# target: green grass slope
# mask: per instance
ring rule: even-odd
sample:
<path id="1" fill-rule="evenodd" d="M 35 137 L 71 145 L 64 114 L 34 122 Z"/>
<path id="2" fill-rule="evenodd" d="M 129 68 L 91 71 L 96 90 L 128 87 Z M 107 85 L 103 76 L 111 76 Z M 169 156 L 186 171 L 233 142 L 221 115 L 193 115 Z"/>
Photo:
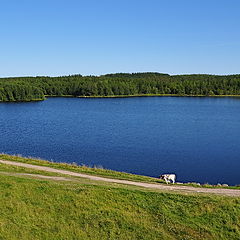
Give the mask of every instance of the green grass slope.
<path id="1" fill-rule="evenodd" d="M 74 162 L 73 164 L 65 163 L 53 162 L 45 160 L 39 159 L 29 158 L 18 156 L 4 154 L 0 154 L 0 159 L 5 160 L 25 163 L 42 166 L 52 167 L 58 169 L 68 170 L 71 171 L 81 173 L 98 176 L 109 178 L 114 178 L 118 179 L 134 181 L 138 182 L 157 183 L 165 183 L 166 182 L 157 178 L 146 176 L 133 174 L 122 172 L 115 171 L 113 170 L 96 167 L 81 166 L 77 165 Z M 240 185 L 234 186 L 227 186 L 229 187 L 219 185 L 215 185 L 205 184 L 199 185 L 195 183 L 187 183 L 183 184 L 180 185 L 182 185 L 198 187 L 215 188 L 225 188 L 240 189 Z"/>
<path id="2" fill-rule="evenodd" d="M 119 185 L 105 184 L 96 184 L 79 179 L 79 182 L 70 182 L 34 179 L 24 176 L 8 176 L 2 172 L 26 172 L 23 168 L 13 167 L 0 164 L 0 235 L 0 239 L 8 240 L 31 239 L 57 240 L 64 239 L 81 239 L 85 240 L 104 239 L 122 240 L 127 239 L 202 239 L 240 239 L 240 198 L 234 198 L 211 195 L 177 194 L 162 192 L 157 192 Z M 39 173 L 28 169 L 27 173 Z"/>
<path id="3" fill-rule="evenodd" d="M 0 159 L 25 163 L 36 165 L 51 167 L 59 169 L 67 170 L 81 173 L 99 176 L 113 178 L 129 180 L 145 182 L 157 183 L 161 182 L 164 182 L 159 179 L 155 178 L 146 176 L 138 175 L 122 172 L 115 171 L 107 169 L 96 167 L 80 166 L 75 164 L 63 163 L 59 163 L 38 159 L 28 158 L 22 157 L 3 154 L 0 154 Z"/>

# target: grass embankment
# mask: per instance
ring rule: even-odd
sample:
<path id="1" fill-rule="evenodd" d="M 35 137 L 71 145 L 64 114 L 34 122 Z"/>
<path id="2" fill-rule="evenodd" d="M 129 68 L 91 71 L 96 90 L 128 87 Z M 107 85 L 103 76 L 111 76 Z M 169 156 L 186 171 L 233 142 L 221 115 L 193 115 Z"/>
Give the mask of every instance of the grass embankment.
<path id="1" fill-rule="evenodd" d="M 99 185 L 78 181 L 80 182 L 56 182 L 52 180 L 46 180 L 32 179 L 25 176 L 8 176 L 0 174 L 0 239 L 9 240 L 27 239 L 35 240 L 42 239 L 46 240 L 63 239 L 104 240 L 147 239 L 145 240 L 158 239 L 240 239 L 240 199 L 227 197 L 190 194 L 163 193 L 119 185 L 113 186 L 107 183 Z M 8 172 L 19 172 L 38 173 L 34 170 L 27 169 L 0 164 L 1 171 Z"/>
<path id="2" fill-rule="evenodd" d="M 157 178 L 140 175 L 133 174 L 105 169 L 97 167 L 80 166 L 75 164 L 51 162 L 46 160 L 36 159 L 32 158 L 28 158 L 17 156 L 8 155 L 4 154 L 0 154 L 0 159 L 6 160 L 26 163 L 36 165 L 51 167 L 59 169 L 67 170 L 75 172 L 88 174 L 98 176 L 109 178 L 114 178 L 124 180 L 129 180 L 138 182 L 155 183 L 165 183 L 164 181 Z M 181 185 L 186 186 L 202 187 L 211 188 L 223 188 L 240 189 L 240 185 L 234 186 L 228 186 L 216 185 L 204 184 L 200 185 L 196 183 L 188 183 L 182 184 L 181 182 Z"/>
<path id="3" fill-rule="evenodd" d="M 53 173 L 45 171 L 38 170 L 25 168 L 24 167 L 16 166 L 11 165 L 3 164 L 0 163 L 0 173 L 7 173 L 11 174 L 12 173 L 16 174 L 18 173 L 35 174 L 41 174 L 47 176 L 66 176 L 59 173 Z"/>
<path id="4" fill-rule="evenodd" d="M 54 168 L 67 170 L 82 173 L 89 174 L 93 175 L 119 179 L 136 181 L 156 183 L 163 183 L 163 181 L 159 180 L 160 179 L 139 175 L 131 174 L 123 172 L 114 171 L 112 170 L 95 167 L 80 166 L 75 164 L 61 163 L 52 162 L 44 160 L 14 156 L 4 154 L 0 154 L 0 159 L 12 161 L 20 162 L 37 165 L 50 167 L 54 167 Z"/>

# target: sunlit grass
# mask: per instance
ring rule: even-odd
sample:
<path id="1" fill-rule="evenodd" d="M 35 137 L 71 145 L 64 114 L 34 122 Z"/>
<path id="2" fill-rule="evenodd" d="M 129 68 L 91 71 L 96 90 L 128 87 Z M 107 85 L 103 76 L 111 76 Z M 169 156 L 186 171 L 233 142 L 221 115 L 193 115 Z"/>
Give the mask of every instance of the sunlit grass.
<path id="1" fill-rule="evenodd" d="M 85 165 L 80 166 L 75 163 L 70 164 L 68 163 L 63 163 L 53 162 L 45 160 L 32 158 L 28 158 L 20 156 L 16 156 L 3 154 L 0 154 L 0 159 L 20 162 L 43 166 L 52 167 L 54 168 L 67 170 L 81 173 L 99 176 L 110 178 L 114 178 L 118 179 L 136 181 L 141 182 L 156 183 L 160 183 L 165 184 L 165 182 L 164 181 L 157 178 L 140 175 L 133 174 L 105 169 L 103 167 L 97 166 L 90 167 Z M 239 189 L 240 187 L 240 186 L 221 186 L 223 185 L 216 186 L 218 185 L 202 184 L 200 185 L 196 183 L 186 183 L 182 184 L 181 182 L 181 186 L 185 185 L 188 186 L 198 187 L 213 188 L 226 188 Z"/>
<path id="2" fill-rule="evenodd" d="M 32 239 L 82 239 L 87 240 L 102 239 L 122 239 L 202 239 L 240 239 L 240 199 L 227 197 L 162 193 L 126 188 L 122 186 L 116 187 L 69 182 L 58 182 L 0 175 L 0 239 L 8 240 L 21 239 L 27 240 Z"/>

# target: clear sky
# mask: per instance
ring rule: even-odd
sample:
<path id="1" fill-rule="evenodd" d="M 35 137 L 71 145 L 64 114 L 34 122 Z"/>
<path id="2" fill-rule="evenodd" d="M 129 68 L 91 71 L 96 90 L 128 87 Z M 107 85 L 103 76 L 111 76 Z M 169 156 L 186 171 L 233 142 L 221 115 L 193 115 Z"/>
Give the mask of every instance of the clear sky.
<path id="1" fill-rule="evenodd" d="M 194 73 L 227 74 L 240 73 L 240 0 L 0 0 L 0 76 L 24 76 L 49 75 L 53 76 L 75 74 L 79 73 L 85 75 L 97 75 L 115 72 L 135 72 L 154 71 L 173 74 Z"/>

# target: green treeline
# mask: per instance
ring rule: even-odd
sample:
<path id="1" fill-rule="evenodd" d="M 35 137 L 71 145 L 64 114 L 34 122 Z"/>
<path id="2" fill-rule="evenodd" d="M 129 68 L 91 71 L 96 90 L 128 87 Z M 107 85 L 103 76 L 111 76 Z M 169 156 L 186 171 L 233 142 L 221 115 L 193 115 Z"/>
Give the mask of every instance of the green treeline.
<path id="1" fill-rule="evenodd" d="M 116 74 L 110 74 L 99 76 L 87 76 L 77 75 L 57 77 L 27 77 L 5 78 L 0 78 L 0 101 L 24 101 L 43 100 L 46 95 L 51 96 L 64 96 L 69 95 L 77 97 L 78 96 L 120 96 L 156 94 L 168 94 L 184 96 L 192 96 L 200 95 L 204 96 L 225 95 L 240 95 L 240 75 L 230 75 L 224 76 L 196 74 L 194 75 L 172 75 L 157 73 L 135 73 L 131 74 L 125 73 L 118 73 Z"/>

